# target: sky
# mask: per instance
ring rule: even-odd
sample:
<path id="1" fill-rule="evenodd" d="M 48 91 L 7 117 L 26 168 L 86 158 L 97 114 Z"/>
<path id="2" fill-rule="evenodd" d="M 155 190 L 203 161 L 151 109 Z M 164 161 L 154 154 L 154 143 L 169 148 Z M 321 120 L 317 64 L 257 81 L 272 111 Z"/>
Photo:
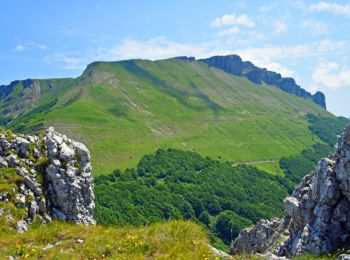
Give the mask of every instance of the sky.
<path id="1" fill-rule="evenodd" d="M 52 1 L 40 0 L 12 0 L 0 2 L 0 84 L 9 84 L 12 80 L 31 78 L 78 77 L 90 62 L 97 61 L 112 61 L 138 58 L 155 60 L 185 55 L 203 58 L 218 55 L 237 54 L 261 67 L 278 72 L 285 76 L 294 77 L 299 85 L 313 93 L 319 90 L 326 94 L 328 110 L 339 116 L 350 117 L 350 1 L 326 1 L 286 0 L 282 1 L 184 0 L 171 1 L 151 0 L 99 0 Z"/>

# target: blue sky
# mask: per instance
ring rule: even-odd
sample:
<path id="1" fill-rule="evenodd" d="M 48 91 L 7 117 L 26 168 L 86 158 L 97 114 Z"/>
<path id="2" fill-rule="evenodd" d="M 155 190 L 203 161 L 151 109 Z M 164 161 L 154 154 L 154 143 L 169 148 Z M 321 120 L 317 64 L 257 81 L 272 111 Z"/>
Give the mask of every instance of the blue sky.
<path id="1" fill-rule="evenodd" d="M 193 56 L 199 58 L 222 54 L 239 54 L 245 60 L 249 60 L 260 66 L 279 72 L 283 75 L 294 77 L 301 86 L 312 92 L 320 90 L 326 94 L 329 110 L 337 115 L 350 116 L 350 3 L 346 1 L 268 1 L 188 0 L 166 1 L 114 1 L 110 0 L 98 1 L 87 0 L 59 1 L 27 0 L 0 1 L 1 18 L 0 27 L 0 84 L 7 84 L 16 79 L 63 77 L 75 77 L 81 74 L 88 63 L 98 60 L 120 60 L 132 58 L 161 59 L 182 55 Z"/>

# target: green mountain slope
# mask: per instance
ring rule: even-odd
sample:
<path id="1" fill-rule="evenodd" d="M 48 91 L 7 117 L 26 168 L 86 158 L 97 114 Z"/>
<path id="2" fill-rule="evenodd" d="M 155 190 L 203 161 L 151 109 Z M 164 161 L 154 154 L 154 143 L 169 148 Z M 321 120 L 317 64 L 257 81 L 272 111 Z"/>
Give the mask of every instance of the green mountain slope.
<path id="1" fill-rule="evenodd" d="M 321 140 L 308 129 L 307 114 L 320 115 L 326 117 L 336 118 L 311 101 L 299 98 L 267 85 L 256 85 L 244 78 L 233 76 L 215 68 L 209 68 L 206 64 L 169 59 L 160 61 L 134 60 L 115 62 L 98 62 L 90 64 L 83 74 L 76 79 L 30 80 L 14 82 L 12 87 L 6 86 L 1 89 L 0 110 L 2 124 L 18 131 L 29 132 L 38 131 L 52 125 L 59 131 L 87 144 L 92 154 L 95 175 L 110 173 L 114 169 L 135 166 L 142 155 L 154 152 L 159 148 L 166 148 L 170 147 L 198 151 L 201 155 L 233 162 L 271 160 L 277 160 L 282 157 L 297 154 L 304 148 Z"/>
<path id="2" fill-rule="evenodd" d="M 170 149 L 165 150 L 159 149 L 155 154 L 145 155 L 139 162 L 137 168 L 129 169 L 124 171 L 116 170 L 108 175 L 102 175 L 95 179 L 96 207 L 94 214 L 98 223 L 106 225 L 142 225 L 172 219 L 190 219 L 201 224 L 208 229 L 211 240 L 215 247 L 225 250 L 225 246 L 222 242 L 229 244 L 238 234 L 239 230 L 260 220 L 283 215 L 282 200 L 290 193 L 306 174 L 314 170 L 319 159 L 326 156 L 332 151 L 337 138 L 349 121 L 344 118 L 328 118 L 309 114 L 310 130 L 325 142 L 315 144 L 302 150 L 301 154 L 280 158 L 279 163 L 279 168 L 282 173 L 275 176 L 247 165 L 238 165 L 233 168 L 231 163 L 225 163 L 203 157 L 196 153 Z"/>

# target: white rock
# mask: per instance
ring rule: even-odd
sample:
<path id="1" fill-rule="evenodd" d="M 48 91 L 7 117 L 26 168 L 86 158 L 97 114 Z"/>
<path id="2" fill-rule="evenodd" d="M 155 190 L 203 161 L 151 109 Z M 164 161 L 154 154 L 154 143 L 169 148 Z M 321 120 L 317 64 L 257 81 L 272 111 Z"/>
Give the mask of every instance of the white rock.
<path id="1" fill-rule="evenodd" d="M 61 147 L 60 154 L 59 158 L 66 162 L 73 160 L 75 155 L 75 151 L 71 148 L 65 143 L 62 143 L 60 147 Z"/>
<path id="2" fill-rule="evenodd" d="M 27 231 L 28 231 L 28 225 L 26 221 L 25 220 L 21 220 L 16 223 L 16 228 L 18 233 L 23 233 Z"/>

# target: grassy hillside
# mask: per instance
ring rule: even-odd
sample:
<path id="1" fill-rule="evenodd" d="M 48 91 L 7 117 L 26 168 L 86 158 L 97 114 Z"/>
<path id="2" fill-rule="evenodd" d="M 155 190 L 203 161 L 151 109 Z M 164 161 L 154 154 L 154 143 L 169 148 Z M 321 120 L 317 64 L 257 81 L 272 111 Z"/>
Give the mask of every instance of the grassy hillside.
<path id="1" fill-rule="evenodd" d="M 319 160 L 334 150 L 334 144 L 337 138 L 349 121 L 343 118 L 334 119 L 318 116 L 308 115 L 311 131 L 325 142 L 315 144 L 302 150 L 300 154 L 282 158 L 277 162 L 276 171 L 271 167 L 267 173 L 247 165 L 234 165 L 202 157 L 198 153 L 171 149 L 164 150 L 160 149 L 154 154 L 146 155 L 139 161 L 137 168 L 128 169 L 124 171 L 116 170 L 112 174 L 96 177 L 95 182 L 96 204 L 95 217 L 99 223 L 107 225 L 142 225 L 172 219 L 191 219 L 207 228 L 211 236 L 211 242 L 217 247 L 224 250 L 225 246 L 222 242 L 229 244 L 238 234 L 239 230 L 254 223 L 263 218 L 267 219 L 283 215 L 282 200 L 293 191 L 296 184 L 307 174 L 314 169 Z M 265 163 L 264 168 L 269 164 Z"/>
<path id="2" fill-rule="evenodd" d="M 205 156 L 234 162 L 272 160 L 276 161 L 282 157 L 297 154 L 306 147 L 320 140 L 308 128 L 307 113 L 328 117 L 332 115 L 312 102 L 283 92 L 276 88 L 265 85 L 256 85 L 244 78 L 233 76 L 219 70 L 197 62 L 191 63 L 174 59 L 158 61 L 135 60 L 105 63 L 99 62 L 89 65 L 81 77 L 76 79 L 42 80 L 38 81 L 40 86 L 27 86 L 20 81 L 9 95 L 1 97 L 0 104 L 2 114 L 1 121 L 13 129 L 30 132 L 37 131 L 51 125 L 73 138 L 86 143 L 91 150 L 95 175 L 106 174 L 117 168 L 133 167 L 143 155 L 154 152 L 159 148 L 166 148 L 170 147 L 196 151 Z M 30 107 L 27 100 L 31 101 Z"/>
<path id="3" fill-rule="evenodd" d="M 100 226 L 85 226 L 59 222 L 55 222 L 48 224 L 38 224 L 33 226 L 24 234 L 20 235 L 13 231 L 5 232 L 3 226 L 0 227 L 0 259 L 7 259 L 8 256 L 19 257 L 19 259 L 106 259 L 104 258 L 116 259 L 216 259 L 214 255 L 210 250 L 207 235 L 201 227 L 190 222 L 180 221 L 173 221 L 168 223 L 158 224 L 141 228 L 133 228 L 129 227 L 119 228 L 108 228 Z"/>
<path id="4" fill-rule="evenodd" d="M 49 224 L 42 224 L 39 218 L 35 218 L 33 222 L 29 227 L 29 231 L 22 234 L 17 233 L 15 227 L 18 220 L 27 218 L 27 209 L 17 207 L 18 199 L 14 195 L 22 178 L 16 174 L 16 168 L 0 169 L 0 194 L 7 194 L 8 200 L 0 200 L 0 259 L 7 259 L 11 256 L 17 259 L 100 259 L 108 258 L 119 259 L 215 259 L 209 247 L 209 240 L 207 234 L 202 227 L 188 221 L 173 221 L 135 228 L 128 226 L 113 228 L 109 228 L 101 226 L 85 226 L 56 221 Z"/>

